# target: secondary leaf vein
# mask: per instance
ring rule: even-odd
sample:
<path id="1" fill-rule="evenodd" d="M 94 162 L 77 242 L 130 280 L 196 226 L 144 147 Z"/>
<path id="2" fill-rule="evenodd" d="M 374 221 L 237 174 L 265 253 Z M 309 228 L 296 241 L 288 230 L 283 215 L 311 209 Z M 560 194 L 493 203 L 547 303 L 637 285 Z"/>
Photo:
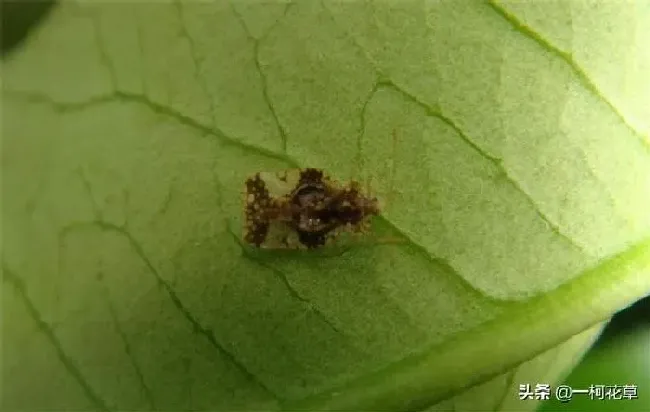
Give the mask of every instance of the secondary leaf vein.
<path id="1" fill-rule="evenodd" d="M 313 312 L 334 331 L 339 334 L 344 334 L 313 302 L 304 297 L 292 286 L 287 277 L 286 273 L 259 259 L 257 259 L 248 252 L 242 241 L 228 224 L 227 230 L 241 250 L 244 257 L 248 260 L 271 271 L 276 278 L 283 284 L 291 297 L 300 302 L 307 308 Z"/>
<path id="2" fill-rule="evenodd" d="M 216 112 L 213 99 L 209 94 L 205 76 L 201 76 L 201 64 L 197 54 L 195 42 L 188 32 L 184 17 L 183 5 L 180 0 L 178 0 L 174 3 L 178 11 L 181 34 L 187 39 L 191 55 L 194 65 L 194 69 L 196 78 L 206 94 L 209 104 L 210 115 L 209 117 L 212 123 L 212 127 L 216 127 L 215 114 Z"/>
<path id="3" fill-rule="evenodd" d="M 381 83 L 382 87 L 395 90 L 401 94 L 408 100 L 422 108 L 427 115 L 440 120 L 448 126 L 468 145 L 480 155 L 494 165 L 504 177 L 505 181 L 509 184 L 524 197 L 538 217 L 542 220 L 555 235 L 572 247 L 578 250 L 585 255 L 591 255 L 586 250 L 573 239 L 562 231 L 558 224 L 552 221 L 540 208 L 533 199 L 515 179 L 510 176 L 504 165 L 503 160 L 485 151 L 474 142 L 449 118 L 422 101 L 390 80 L 383 80 Z"/>
<path id="4" fill-rule="evenodd" d="M 512 13 L 508 11 L 494 0 L 489 0 L 487 4 L 495 13 L 507 21 L 515 31 L 532 40 L 547 52 L 558 57 L 568 65 L 585 88 L 592 93 L 607 106 L 619 119 L 640 141 L 646 151 L 650 152 L 650 140 L 628 123 L 624 115 L 599 89 L 595 82 L 591 79 L 583 68 L 576 62 L 571 53 L 563 50 L 553 44 L 547 39 L 527 26 Z"/>
<path id="5" fill-rule="evenodd" d="M 73 223 L 63 228 L 62 231 L 71 231 L 78 228 L 87 227 L 95 227 L 103 231 L 116 233 L 125 238 L 133 250 L 138 256 L 159 284 L 167 294 L 175 307 L 190 324 L 195 332 L 206 339 L 213 348 L 238 369 L 240 373 L 274 399 L 279 400 L 278 396 L 262 381 L 253 373 L 217 340 L 213 331 L 203 326 L 189 311 L 182 302 L 171 286 L 162 277 L 149 259 L 141 246 L 136 240 L 128 231 L 121 227 L 110 223 L 98 220 L 87 222 Z"/>
<path id="6" fill-rule="evenodd" d="M 244 142 L 229 136 L 224 132 L 217 128 L 212 129 L 196 120 L 164 105 L 152 101 L 144 96 L 123 92 L 115 92 L 111 95 L 97 96 L 85 102 L 75 103 L 63 103 L 54 101 L 50 97 L 39 93 L 25 92 L 8 92 L 14 98 L 30 102 L 50 105 L 56 110 L 64 112 L 78 110 L 84 110 L 92 106 L 106 104 L 119 100 L 141 104 L 156 113 L 173 118 L 180 123 L 196 130 L 207 136 L 216 138 L 222 143 L 238 147 L 246 151 L 265 157 L 282 161 L 290 167 L 298 168 L 302 166 L 289 155 L 275 152 L 265 148 Z M 505 172 L 500 160 L 484 151 L 474 143 L 449 119 L 436 112 L 429 106 L 388 80 L 382 80 L 377 83 L 376 88 L 383 87 L 394 89 L 424 109 L 426 114 L 439 119 L 447 124 L 465 141 L 479 153 Z M 449 273 L 454 274 L 457 279 L 476 296 L 482 296 L 486 299 L 492 299 L 471 284 L 445 260 L 434 256 L 422 245 L 416 242 L 401 229 L 396 226 L 383 216 L 379 216 L 378 220 L 384 222 L 394 231 L 405 239 L 418 251 L 433 261 L 440 263 Z M 532 199 L 511 179 L 507 177 L 510 183 L 525 196 L 539 217 L 545 221 L 554 232 L 574 247 L 582 249 L 567 236 L 561 233 L 558 227 L 550 222 L 538 209 Z"/>
<path id="7" fill-rule="evenodd" d="M 269 158 L 283 161 L 289 163 L 294 162 L 286 155 L 255 145 L 247 143 L 228 135 L 217 127 L 210 127 L 178 111 L 156 102 L 143 95 L 121 91 L 117 91 L 107 94 L 94 96 L 84 101 L 78 102 L 63 102 L 57 101 L 46 95 L 38 92 L 2 90 L 4 94 L 14 99 L 35 104 L 43 104 L 51 106 L 56 112 L 65 113 L 87 110 L 97 106 L 101 106 L 119 101 L 136 103 L 145 106 L 155 113 L 173 118 L 181 124 L 196 130 L 207 136 L 216 138 L 222 143 L 240 148 L 248 152 Z"/>
<path id="8" fill-rule="evenodd" d="M 19 276 L 9 269 L 4 260 L 2 265 L 3 273 L 3 281 L 8 283 L 12 286 L 23 303 L 29 315 L 34 321 L 39 329 L 54 348 L 57 356 L 67 371 L 81 387 L 84 393 L 99 411 L 111 411 L 106 403 L 92 387 L 83 375 L 70 356 L 66 353 L 51 327 L 43 319 L 39 311 L 29 297 L 24 282 Z"/>
<path id="9" fill-rule="evenodd" d="M 240 24 L 246 35 L 253 44 L 253 61 L 260 77 L 260 81 L 262 85 L 262 93 L 264 101 L 272 116 L 281 139 L 282 152 L 286 154 L 287 152 L 287 133 L 281 122 L 270 97 L 267 77 L 262 67 L 259 56 L 259 52 L 260 44 L 263 40 L 278 24 L 280 20 L 276 21 L 270 29 L 260 38 L 255 38 L 250 32 L 243 18 L 230 1 L 229 4 L 233 13 Z M 286 15 L 287 11 L 294 3 L 292 2 L 285 5 L 284 15 Z"/>
<path id="10" fill-rule="evenodd" d="M 141 388 L 150 408 L 153 410 L 157 409 L 154 396 L 151 390 L 147 384 L 142 371 L 136 359 L 126 334 L 117 315 L 115 307 L 105 286 L 102 283 L 102 289 L 105 299 L 115 330 L 122 341 L 124 346 L 124 350 L 131 364 L 140 384 Z"/>
<path id="11" fill-rule="evenodd" d="M 493 410 L 494 412 L 498 412 L 502 410 L 505 404 L 516 374 L 517 370 L 520 367 L 515 367 L 506 374 L 506 378 L 505 387 L 503 392 L 499 400 L 496 404 Z"/>

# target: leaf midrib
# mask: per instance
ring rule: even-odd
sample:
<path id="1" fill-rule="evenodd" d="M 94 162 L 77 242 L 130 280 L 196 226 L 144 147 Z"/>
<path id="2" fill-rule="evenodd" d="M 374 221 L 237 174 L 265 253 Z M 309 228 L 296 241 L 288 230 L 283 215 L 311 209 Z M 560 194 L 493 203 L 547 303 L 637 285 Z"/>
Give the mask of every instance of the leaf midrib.
<path id="1" fill-rule="evenodd" d="M 14 99 L 37 104 L 44 104 L 52 107 L 54 111 L 66 112 L 83 110 L 93 107 L 119 101 L 135 103 L 143 106 L 155 113 L 171 118 L 188 127 L 195 129 L 204 136 L 215 138 L 221 143 L 240 148 L 248 152 L 270 159 L 281 161 L 291 168 L 299 168 L 304 166 L 290 155 L 245 142 L 231 136 L 216 126 L 209 126 L 168 106 L 156 102 L 143 95 L 118 91 L 93 97 L 84 102 L 75 103 L 59 102 L 41 93 L 6 90 L 2 92 Z M 441 266 L 458 280 L 468 292 L 488 301 L 503 303 L 509 300 L 491 297 L 466 280 L 444 257 L 433 255 L 426 247 L 415 240 L 406 232 L 384 216 L 378 216 L 377 220 L 382 222 L 392 232 L 405 240 L 405 244 L 413 248 L 416 253 Z M 513 180 L 509 179 L 515 188 L 527 201 L 537 216 L 550 225 L 550 230 L 561 239 L 586 254 L 585 250 L 577 244 L 577 242 L 561 232 L 560 228 L 552 223 L 539 208 L 536 202 Z M 433 116 L 442 120 L 458 134 L 460 139 L 466 143 L 471 142 L 453 122 L 437 114 L 435 108 L 431 108 L 391 82 L 386 80 L 378 80 L 375 87 L 390 87 L 402 93 L 409 99 L 413 99 L 416 104 L 424 108 L 428 116 Z M 494 159 L 487 153 L 475 148 L 482 157 L 494 163 Z M 506 174 L 505 168 L 499 161 L 497 166 Z"/>
<path id="2" fill-rule="evenodd" d="M 312 396 L 284 403 L 283 409 L 288 411 L 303 410 L 382 410 L 419 411 L 463 389 L 498 375 L 608 318 L 615 312 L 650 293 L 650 237 L 643 241 L 585 271 L 575 279 L 560 286 L 552 292 L 538 296 L 506 311 L 499 318 L 457 335 L 418 354 L 404 359 L 379 370 Z"/>

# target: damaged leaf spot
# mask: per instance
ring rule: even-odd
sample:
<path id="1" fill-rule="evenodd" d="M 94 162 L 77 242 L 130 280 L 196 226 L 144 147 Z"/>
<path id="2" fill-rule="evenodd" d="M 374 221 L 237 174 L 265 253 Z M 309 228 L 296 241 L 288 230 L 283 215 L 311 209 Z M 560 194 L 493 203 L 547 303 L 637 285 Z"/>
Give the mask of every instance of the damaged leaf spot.
<path id="1" fill-rule="evenodd" d="M 316 249 L 335 242 L 343 232 L 355 235 L 367 233 L 370 228 L 370 217 L 379 215 L 380 211 L 377 199 L 362 191 L 358 182 L 354 181 L 342 184 L 328 177 L 321 169 L 311 168 L 285 170 L 280 172 L 260 172 L 247 179 L 244 200 L 244 240 L 255 247 L 267 249 Z"/>

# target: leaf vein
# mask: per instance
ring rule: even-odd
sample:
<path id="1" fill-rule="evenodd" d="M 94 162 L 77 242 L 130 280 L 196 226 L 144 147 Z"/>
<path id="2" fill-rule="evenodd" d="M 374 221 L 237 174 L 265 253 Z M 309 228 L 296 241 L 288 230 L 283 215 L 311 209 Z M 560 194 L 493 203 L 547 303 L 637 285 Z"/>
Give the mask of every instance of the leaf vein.
<path id="1" fill-rule="evenodd" d="M 83 392 L 98 410 L 107 411 L 111 410 L 106 403 L 92 387 L 75 364 L 73 360 L 65 351 L 61 343 L 56 336 L 52 328 L 43 319 L 40 313 L 28 295 L 26 286 L 21 278 L 8 268 L 4 260 L 2 265 L 3 273 L 3 280 L 11 285 L 24 305 L 29 315 L 36 324 L 41 333 L 43 333 L 48 341 L 54 348 L 57 356 L 66 370 L 81 387 Z"/>
<path id="2" fill-rule="evenodd" d="M 270 29 L 260 38 L 256 38 L 252 35 L 240 13 L 237 11 L 232 2 L 228 2 L 231 8 L 233 13 L 240 24 L 246 35 L 253 44 L 253 61 L 260 78 L 260 80 L 262 87 L 262 95 L 266 105 L 273 119 L 281 139 L 281 144 L 282 152 L 286 154 L 287 153 L 288 137 L 285 129 L 281 122 L 270 97 L 267 77 L 262 67 L 259 56 L 260 42 L 276 27 L 280 20 L 276 21 Z M 284 14 L 285 14 L 294 3 L 292 2 L 285 6 Z"/>
<path id="3" fill-rule="evenodd" d="M 201 75 L 201 63 L 197 54 L 195 41 L 190 35 L 185 22 L 182 2 L 178 0 L 174 3 L 177 9 L 179 17 L 180 30 L 181 34 L 187 39 L 190 51 L 190 54 L 194 64 L 195 77 L 206 94 L 209 104 L 210 115 L 209 117 L 213 128 L 216 124 L 215 116 L 216 110 L 214 105 L 214 101 L 209 94 L 205 76 Z"/>
<path id="4" fill-rule="evenodd" d="M 339 334 L 343 334 L 343 332 L 310 300 L 302 296 L 290 283 L 286 274 L 282 271 L 254 257 L 247 249 L 241 240 L 228 224 L 227 229 L 228 232 L 235 242 L 240 248 L 244 257 L 248 260 L 271 271 L 276 278 L 283 284 L 291 297 L 296 300 L 302 303 L 305 307 L 313 312 L 326 324 L 334 331 Z"/>
<path id="5" fill-rule="evenodd" d="M 340 385 L 306 397 L 287 401 L 282 406 L 285 411 L 310 410 L 400 410 L 419 411 L 456 393 L 468 386 L 475 385 L 507 371 L 565 341 L 579 332 L 610 317 L 613 312 L 646 295 L 650 285 L 650 238 L 646 238 L 616 255 L 601 260 L 599 264 L 582 272 L 578 276 L 549 293 L 532 298 L 495 319 L 459 333 L 416 354 L 409 355 L 378 370 L 355 377 Z M 548 322 L 548 318 L 562 318 L 568 321 L 559 323 Z M 489 344 L 482 347 L 476 345 L 477 340 Z M 513 347 L 520 348 L 516 353 L 511 352 Z"/>
<path id="6" fill-rule="evenodd" d="M 498 412 L 502 410 L 505 404 L 512 385 L 514 381 L 515 376 L 519 366 L 518 366 L 507 372 L 506 377 L 505 387 L 503 392 L 501 395 L 499 400 L 496 404 L 492 412 Z"/>
<path id="7" fill-rule="evenodd" d="M 547 39 L 526 25 L 512 13 L 508 11 L 494 0 L 489 0 L 487 4 L 494 12 L 509 23 L 514 30 L 533 41 L 550 54 L 556 56 L 566 63 L 574 73 L 577 79 L 582 83 L 584 87 L 606 105 L 615 115 L 640 141 L 645 150 L 650 152 L 650 139 L 632 126 L 627 121 L 624 114 L 607 98 L 585 71 L 576 61 L 573 57 L 572 53 L 562 50 L 553 44 Z"/>
<path id="8" fill-rule="evenodd" d="M 532 197 L 514 178 L 510 176 L 506 168 L 502 159 L 492 155 L 480 147 L 461 130 L 461 128 L 439 110 L 423 102 L 415 96 L 400 87 L 390 80 L 383 80 L 381 83 L 382 87 L 395 90 L 401 94 L 408 100 L 422 108 L 427 115 L 440 120 L 449 127 L 468 145 L 480 155 L 491 163 L 502 174 L 505 181 L 521 194 L 535 213 L 548 227 L 554 234 L 569 245 L 569 246 L 578 250 L 583 254 L 589 256 L 590 254 L 587 250 L 568 235 L 563 232 L 559 225 L 543 212 Z"/>
<path id="9" fill-rule="evenodd" d="M 368 108 L 373 98 L 381 86 L 379 81 L 376 81 L 373 86 L 368 95 L 361 109 L 360 113 L 359 130 L 356 139 L 356 145 L 355 164 L 354 166 L 358 171 L 356 175 L 359 176 L 361 170 L 363 170 L 365 166 L 364 162 L 363 149 L 363 141 L 365 136 L 366 128 L 366 116 Z"/>
<path id="10" fill-rule="evenodd" d="M 109 54 L 106 48 L 105 42 L 101 32 L 101 22 L 97 16 L 91 11 L 86 11 L 78 8 L 77 13 L 89 19 L 92 26 L 94 41 L 99 53 L 99 61 L 107 69 L 110 84 L 112 89 L 116 89 L 117 85 L 117 77 L 115 67 L 109 56 Z"/>
<path id="11" fill-rule="evenodd" d="M 104 284 L 102 284 L 102 288 L 107 306 L 116 332 L 122 341 L 124 346 L 124 350 L 131 364 L 150 408 L 150 409 L 155 410 L 157 409 L 154 396 L 151 390 L 147 384 L 140 366 L 136 360 L 131 346 L 126 334 L 122 327 L 114 305 L 110 297 L 109 293 Z"/>
<path id="12" fill-rule="evenodd" d="M 117 225 L 99 220 L 73 223 L 63 228 L 62 231 L 70 231 L 74 229 L 85 227 L 94 227 L 103 231 L 116 233 L 126 239 L 130 246 L 145 265 L 147 269 L 154 277 L 157 283 L 162 287 L 169 297 L 174 306 L 185 319 L 189 322 L 196 333 L 205 338 L 212 347 L 233 365 L 237 368 L 240 373 L 274 399 L 279 401 L 279 397 L 261 380 L 253 373 L 227 349 L 217 339 L 213 331 L 205 327 L 190 313 L 169 283 L 164 280 L 145 253 L 142 247 L 132 235 L 125 229 Z"/>
<path id="13" fill-rule="evenodd" d="M 91 106 L 107 104 L 118 100 L 122 100 L 141 104 L 154 112 L 174 119 L 181 124 L 194 129 L 221 142 L 264 157 L 282 161 L 291 167 L 299 168 L 301 165 L 289 155 L 280 153 L 255 145 L 243 142 L 235 138 L 229 136 L 218 128 L 213 129 L 188 116 L 140 95 L 122 92 L 116 92 L 110 95 L 94 97 L 85 102 L 75 103 L 63 103 L 54 101 L 49 97 L 39 93 L 25 92 L 8 92 L 12 97 L 34 103 L 51 105 L 55 110 L 66 111 L 83 110 Z M 377 82 L 376 88 L 383 87 L 394 89 L 424 109 L 427 114 L 440 120 L 451 127 L 464 141 L 505 173 L 500 160 L 484 151 L 468 138 L 452 121 L 387 79 Z M 434 256 L 422 245 L 416 242 L 401 229 L 396 226 L 385 217 L 379 215 L 378 220 L 385 222 L 390 228 L 409 242 L 413 248 L 431 260 L 440 264 L 461 280 L 462 284 L 476 296 L 482 296 L 487 299 L 493 299 L 482 292 L 469 283 L 464 277 L 442 258 Z M 540 218 L 544 220 L 553 231 L 571 245 L 581 250 L 583 249 L 567 236 L 540 211 L 530 196 L 528 195 L 506 174 L 508 181 L 524 195 Z"/>
<path id="14" fill-rule="evenodd" d="M 181 124 L 196 130 L 207 136 L 214 138 L 225 144 L 237 147 L 250 153 L 295 164 L 288 156 L 253 144 L 246 143 L 236 138 L 230 136 L 217 127 L 213 127 L 203 124 L 199 121 L 178 111 L 156 102 L 143 95 L 128 92 L 118 91 L 107 94 L 93 96 L 84 101 L 76 102 L 59 102 L 40 92 L 3 90 L 3 94 L 18 100 L 35 104 L 42 104 L 51 106 L 54 111 L 61 113 L 77 112 L 112 103 L 119 101 L 136 103 L 148 108 L 155 113 L 173 118 Z"/>

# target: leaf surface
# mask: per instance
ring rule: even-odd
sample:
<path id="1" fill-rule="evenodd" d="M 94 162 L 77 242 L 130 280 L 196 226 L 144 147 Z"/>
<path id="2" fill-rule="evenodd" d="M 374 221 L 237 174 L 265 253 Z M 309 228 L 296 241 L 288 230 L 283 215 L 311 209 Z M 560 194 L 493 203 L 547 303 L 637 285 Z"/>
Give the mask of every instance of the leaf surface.
<path id="1" fill-rule="evenodd" d="M 62 2 L 24 45 L 3 63 L 2 205 L 3 209 L 3 314 L 3 409 L 146 409 L 259 410 L 284 409 L 422 410 L 490 379 L 506 379 L 498 385 L 517 387 L 515 367 L 563 343 L 589 340 L 600 322 L 650 291 L 650 157 L 647 64 L 648 8 L 639 2 L 635 14 L 612 2 L 583 8 L 560 2 L 556 19 L 534 4 L 411 1 L 398 4 L 354 2 L 182 2 Z M 244 180 L 251 173 L 299 166 L 322 167 L 338 178 L 367 180 L 386 207 L 368 241 L 327 254 L 253 254 L 241 244 L 241 193 Z M 622 57 L 619 65 L 603 64 L 610 51 Z M 380 244 L 381 236 L 401 237 L 403 244 Z M 568 366 L 581 350 L 575 349 L 559 363 Z M 495 409 L 509 400 L 487 400 Z"/>

